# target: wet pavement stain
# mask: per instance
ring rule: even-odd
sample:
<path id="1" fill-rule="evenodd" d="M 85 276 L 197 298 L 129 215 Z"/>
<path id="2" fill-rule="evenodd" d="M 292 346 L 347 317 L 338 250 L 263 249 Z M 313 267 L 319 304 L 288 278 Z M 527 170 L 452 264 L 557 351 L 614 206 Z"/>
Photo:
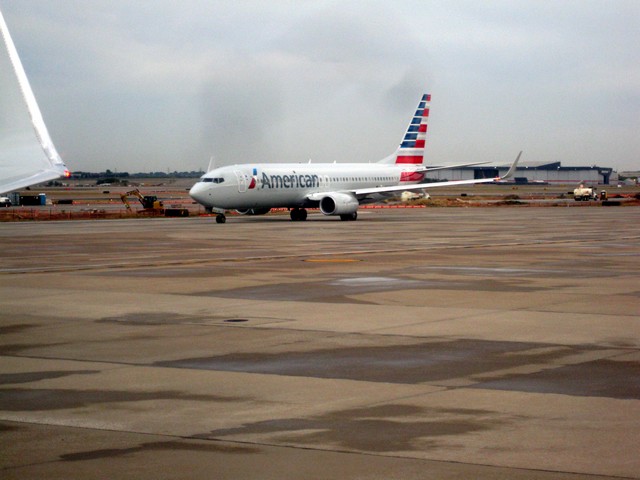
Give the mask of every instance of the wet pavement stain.
<path id="1" fill-rule="evenodd" d="M 311 301 L 329 303 L 373 303 L 351 298 L 351 296 L 372 293 L 417 289 L 460 290 L 513 292 L 524 292 L 539 291 L 541 287 L 529 286 L 522 282 L 515 284 L 512 280 L 504 281 L 487 278 L 467 281 L 449 280 L 420 280 L 392 277 L 354 277 L 328 279 L 324 281 L 272 284 L 224 290 L 206 291 L 193 293 L 194 296 L 209 296 L 223 298 L 262 300 L 301 301 Z"/>
<path id="2" fill-rule="evenodd" d="M 579 396 L 599 396 L 613 398 L 640 398 L 640 363 L 600 360 L 568 365 L 562 365 L 563 358 L 572 358 L 586 352 L 608 352 L 606 348 L 594 346 L 568 346 L 460 339 L 452 341 L 430 342 L 411 345 L 363 346 L 277 353 L 245 353 L 157 362 L 157 366 L 321 378 L 330 378 L 402 384 L 438 383 L 456 379 L 465 379 L 477 388 L 545 393 L 560 393 Z M 526 368 L 533 365 L 537 373 L 516 374 L 507 372 L 514 369 Z M 507 371 L 498 378 L 495 372 Z M 490 374 L 494 380 L 483 381 Z"/>
<path id="3" fill-rule="evenodd" d="M 621 399 L 640 399 L 640 362 L 625 362 L 602 359 L 575 365 L 569 365 L 526 375 L 516 375 L 498 380 L 476 384 L 472 388 L 542 393 L 550 393 L 589 397 L 601 397 Z"/>
<path id="4" fill-rule="evenodd" d="M 188 324 L 199 324 L 207 322 L 211 320 L 212 316 L 190 315 L 185 315 L 170 313 L 142 312 L 113 317 L 106 317 L 96 321 L 99 323 L 111 323 L 131 325 L 165 325 Z"/>
<path id="5" fill-rule="evenodd" d="M 30 344 L 10 344 L 0 345 L 0 355 L 4 355 L 9 356 L 18 354 L 28 350 L 43 348 L 56 347 L 63 345 L 66 343 L 59 342 L 54 343 L 42 343 L 38 344 L 34 343 Z"/>
<path id="6" fill-rule="evenodd" d="M 572 348 L 544 352 L 546 345 L 511 342 L 462 340 L 429 342 L 410 345 L 360 346 L 319 350 L 286 352 L 274 354 L 264 353 L 247 353 L 159 362 L 155 365 L 182 368 L 203 369 L 324 378 L 335 378 L 379 382 L 410 384 L 439 381 L 491 372 L 496 370 L 546 362 L 577 353 Z"/>
<path id="7" fill-rule="evenodd" d="M 0 422 L 0 433 L 5 432 L 13 432 L 21 430 L 22 428 L 16 425 L 10 425 L 3 423 Z"/>
<path id="8" fill-rule="evenodd" d="M 137 446 L 126 448 L 100 449 L 64 454 L 58 457 L 63 461 L 70 462 L 91 460 L 117 457 L 139 453 L 150 452 L 183 451 L 210 453 L 243 454 L 260 453 L 260 449 L 255 447 L 217 444 L 213 442 L 203 443 L 197 443 L 184 440 L 186 441 L 171 441 L 143 443 Z"/>
<path id="9" fill-rule="evenodd" d="M 294 301 L 312 301 L 330 303 L 348 303 L 369 304 L 372 302 L 366 302 L 348 298 L 348 295 L 352 295 L 358 293 L 366 293 L 372 291 L 382 291 L 385 289 L 375 290 L 362 287 L 358 288 L 344 289 L 334 285 L 320 284 L 308 284 L 300 282 L 298 283 L 291 283 L 273 284 L 256 287 L 246 287 L 229 290 L 219 290 L 193 293 L 194 296 L 200 296 L 237 299 L 267 300 Z"/>
<path id="10" fill-rule="evenodd" d="M 75 371 L 49 371 L 31 372 L 8 374 L 0 374 L 0 385 L 27 383 L 41 380 L 59 378 L 74 375 L 84 375 L 100 373 L 98 370 L 79 370 Z"/>
<path id="11" fill-rule="evenodd" d="M 273 434 L 277 442 L 314 445 L 330 443 L 345 449 L 380 453 L 419 450 L 438 447 L 440 437 L 465 435 L 498 428 L 516 420 L 487 410 L 426 408 L 412 405 L 391 404 L 379 406 L 349 409 L 306 418 L 285 418 L 246 424 L 236 428 L 214 430 L 207 434 L 195 438 L 218 438 L 236 435 L 259 434 Z"/>
<path id="12" fill-rule="evenodd" d="M 0 335 L 4 335 L 16 333 L 20 333 L 26 330 L 37 327 L 37 325 L 31 324 L 14 324 L 12 325 L 0 326 Z"/>
<path id="13" fill-rule="evenodd" d="M 187 394 L 175 391 L 140 392 L 130 391 L 96 390 L 43 389 L 42 389 L 0 388 L 0 410 L 9 411 L 42 411 L 59 410 L 86 407 L 92 405 L 111 403 L 122 403 L 155 400 L 170 400 L 216 402 L 230 402 L 246 400 L 245 398 Z"/>

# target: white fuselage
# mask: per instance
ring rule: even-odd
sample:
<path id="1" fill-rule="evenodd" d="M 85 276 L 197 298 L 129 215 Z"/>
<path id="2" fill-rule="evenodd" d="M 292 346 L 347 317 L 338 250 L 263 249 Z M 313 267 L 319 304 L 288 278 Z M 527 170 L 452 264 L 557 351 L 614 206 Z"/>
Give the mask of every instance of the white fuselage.
<path id="1" fill-rule="evenodd" d="M 313 193 L 351 191 L 360 189 L 410 184 L 423 179 L 419 173 L 419 178 L 409 180 L 402 172 L 412 172 L 412 165 L 374 163 L 368 164 L 309 163 L 305 164 L 255 164 L 235 165 L 218 168 L 206 173 L 190 190 L 190 196 L 206 207 L 224 209 L 279 208 L 295 208 L 311 206 L 308 196 Z"/>

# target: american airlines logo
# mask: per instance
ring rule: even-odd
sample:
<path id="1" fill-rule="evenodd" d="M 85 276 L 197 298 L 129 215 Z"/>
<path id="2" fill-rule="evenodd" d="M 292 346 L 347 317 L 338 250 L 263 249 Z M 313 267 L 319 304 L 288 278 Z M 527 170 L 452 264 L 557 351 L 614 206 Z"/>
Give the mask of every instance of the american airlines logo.
<path id="1" fill-rule="evenodd" d="M 271 175 L 268 175 L 262 171 L 261 182 L 261 189 L 274 189 L 278 188 L 283 189 L 308 188 L 319 187 L 319 176 L 314 174 Z"/>

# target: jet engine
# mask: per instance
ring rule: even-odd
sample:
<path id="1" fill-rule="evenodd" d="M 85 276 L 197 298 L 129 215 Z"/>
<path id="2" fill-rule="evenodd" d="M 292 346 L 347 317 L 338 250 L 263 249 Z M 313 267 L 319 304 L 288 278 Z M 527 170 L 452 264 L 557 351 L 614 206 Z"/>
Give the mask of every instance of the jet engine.
<path id="1" fill-rule="evenodd" d="M 237 209 L 236 212 L 242 215 L 263 215 L 267 213 L 272 209 L 269 208 L 255 208 L 251 209 Z"/>
<path id="2" fill-rule="evenodd" d="M 359 204 L 358 200 L 353 195 L 346 193 L 332 193 L 326 195 L 320 200 L 319 207 L 321 211 L 324 215 L 351 215 L 356 214 Z"/>

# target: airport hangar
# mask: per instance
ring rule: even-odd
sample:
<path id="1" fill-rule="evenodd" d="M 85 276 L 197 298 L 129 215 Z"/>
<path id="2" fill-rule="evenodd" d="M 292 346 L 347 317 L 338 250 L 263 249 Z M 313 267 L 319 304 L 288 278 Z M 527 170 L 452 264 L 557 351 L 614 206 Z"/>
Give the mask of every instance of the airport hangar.
<path id="1" fill-rule="evenodd" d="M 592 184 L 609 185 L 611 180 L 613 169 L 609 167 L 591 166 L 562 166 L 560 161 L 554 162 L 527 162 L 519 164 L 514 177 L 516 183 L 576 184 L 582 182 Z M 464 180 L 486 178 L 492 178 L 506 174 L 510 164 L 494 162 L 495 163 L 439 170 L 427 173 L 429 179 L 438 181 L 449 180 Z"/>

